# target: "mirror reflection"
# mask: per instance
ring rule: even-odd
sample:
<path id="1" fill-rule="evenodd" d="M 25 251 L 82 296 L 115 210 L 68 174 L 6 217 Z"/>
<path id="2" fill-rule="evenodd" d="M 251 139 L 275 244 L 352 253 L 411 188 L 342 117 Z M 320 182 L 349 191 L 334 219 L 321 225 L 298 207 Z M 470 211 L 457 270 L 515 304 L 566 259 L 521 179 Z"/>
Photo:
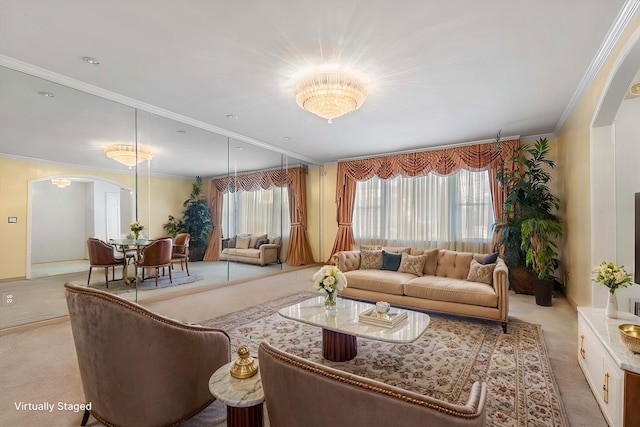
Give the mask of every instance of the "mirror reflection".
<path id="1" fill-rule="evenodd" d="M 210 288 L 275 273 L 311 263 L 320 238 L 309 233 L 318 233 L 318 214 L 306 212 L 306 194 L 311 186 L 320 187 L 319 179 L 308 180 L 309 166 L 275 151 L 134 108 L 0 66 L 0 123 L 0 173 L 2 200 L 13 200 L 0 208 L 5 216 L 17 219 L 2 237 L 3 257 L 0 266 L 0 289 L 15 294 L 18 304 L 0 313 L 1 329 L 66 315 L 63 286 L 64 282 L 93 287 L 118 294 L 139 303 L 169 294 Z M 170 260 L 157 260 L 151 244 L 164 238 L 170 238 Z M 93 238 L 112 262 L 91 260 Z M 210 226 L 202 228 L 203 218 L 208 219 Z M 110 146 L 116 154 L 104 152 Z"/>

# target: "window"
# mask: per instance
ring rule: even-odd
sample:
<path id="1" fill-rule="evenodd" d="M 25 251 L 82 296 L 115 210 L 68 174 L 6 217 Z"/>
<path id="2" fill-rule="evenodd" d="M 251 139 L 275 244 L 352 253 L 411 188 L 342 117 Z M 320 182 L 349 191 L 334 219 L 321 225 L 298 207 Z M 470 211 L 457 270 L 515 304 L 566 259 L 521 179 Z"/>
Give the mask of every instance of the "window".
<path id="1" fill-rule="evenodd" d="M 366 181 L 357 182 L 353 222 L 354 237 L 357 244 L 376 244 L 392 246 L 406 246 L 428 248 L 442 248 L 483 253 L 489 252 L 494 219 L 487 171 L 475 172 L 461 170 L 455 174 L 444 176 L 432 174 L 419 177 L 398 177 L 386 180 L 375 177 Z"/>
<path id="2" fill-rule="evenodd" d="M 240 191 L 233 193 L 225 193 L 223 197 L 223 215 L 222 220 L 224 237 L 229 237 L 243 233 L 259 234 L 267 233 L 269 237 L 288 236 L 290 228 L 288 197 L 287 187 L 273 187 L 266 190 L 260 189 L 253 191 Z"/>

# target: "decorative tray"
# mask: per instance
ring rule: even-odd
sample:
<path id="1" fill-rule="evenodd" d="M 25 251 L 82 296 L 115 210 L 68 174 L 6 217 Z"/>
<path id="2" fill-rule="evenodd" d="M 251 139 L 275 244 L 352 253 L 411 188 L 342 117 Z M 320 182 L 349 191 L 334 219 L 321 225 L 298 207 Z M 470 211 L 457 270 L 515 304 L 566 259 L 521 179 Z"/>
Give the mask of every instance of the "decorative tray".
<path id="1" fill-rule="evenodd" d="M 393 327 L 405 319 L 407 319 L 407 311 L 402 311 L 392 310 L 386 313 L 379 313 L 375 307 L 364 312 L 359 314 L 357 321 L 383 327 L 391 328 Z"/>

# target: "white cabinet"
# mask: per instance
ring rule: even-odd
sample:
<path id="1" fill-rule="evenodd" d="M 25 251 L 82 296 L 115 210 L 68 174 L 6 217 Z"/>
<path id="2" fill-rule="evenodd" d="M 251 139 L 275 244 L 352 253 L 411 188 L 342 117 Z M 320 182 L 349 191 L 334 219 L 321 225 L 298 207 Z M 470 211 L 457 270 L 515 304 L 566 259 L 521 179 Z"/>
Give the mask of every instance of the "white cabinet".
<path id="1" fill-rule="evenodd" d="M 640 378 L 640 356 L 627 350 L 619 340 L 617 326 L 622 323 L 633 323 L 639 318 L 623 319 L 607 319 L 604 314 L 604 310 L 579 307 L 578 312 L 578 362 L 609 425 L 615 427 L 627 427 L 640 425 L 640 404 L 637 400 L 638 392 L 638 378 Z"/>

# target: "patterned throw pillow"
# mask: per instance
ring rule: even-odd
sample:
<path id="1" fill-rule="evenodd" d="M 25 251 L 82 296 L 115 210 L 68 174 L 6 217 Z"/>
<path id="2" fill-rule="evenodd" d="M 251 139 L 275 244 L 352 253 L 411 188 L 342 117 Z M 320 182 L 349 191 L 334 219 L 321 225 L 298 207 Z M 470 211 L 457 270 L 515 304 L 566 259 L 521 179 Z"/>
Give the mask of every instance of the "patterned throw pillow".
<path id="1" fill-rule="evenodd" d="M 470 281 L 484 283 L 492 286 L 493 278 L 493 274 L 496 264 L 494 263 L 485 265 L 481 264 L 475 260 L 472 260 L 470 264 L 470 268 L 467 280 Z"/>
<path id="2" fill-rule="evenodd" d="M 360 269 L 369 269 L 378 270 L 382 269 L 383 260 L 382 255 L 382 251 L 380 250 L 375 251 L 365 250 L 361 250 L 360 253 L 361 256 Z"/>
<path id="3" fill-rule="evenodd" d="M 401 255 L 401 262 L 397 272 L 412 274 L 418 276 L 423 276 L 423 271 L 424 265 L 426 258 L 424 255 L 413 256 L 403 252 Z"/>

